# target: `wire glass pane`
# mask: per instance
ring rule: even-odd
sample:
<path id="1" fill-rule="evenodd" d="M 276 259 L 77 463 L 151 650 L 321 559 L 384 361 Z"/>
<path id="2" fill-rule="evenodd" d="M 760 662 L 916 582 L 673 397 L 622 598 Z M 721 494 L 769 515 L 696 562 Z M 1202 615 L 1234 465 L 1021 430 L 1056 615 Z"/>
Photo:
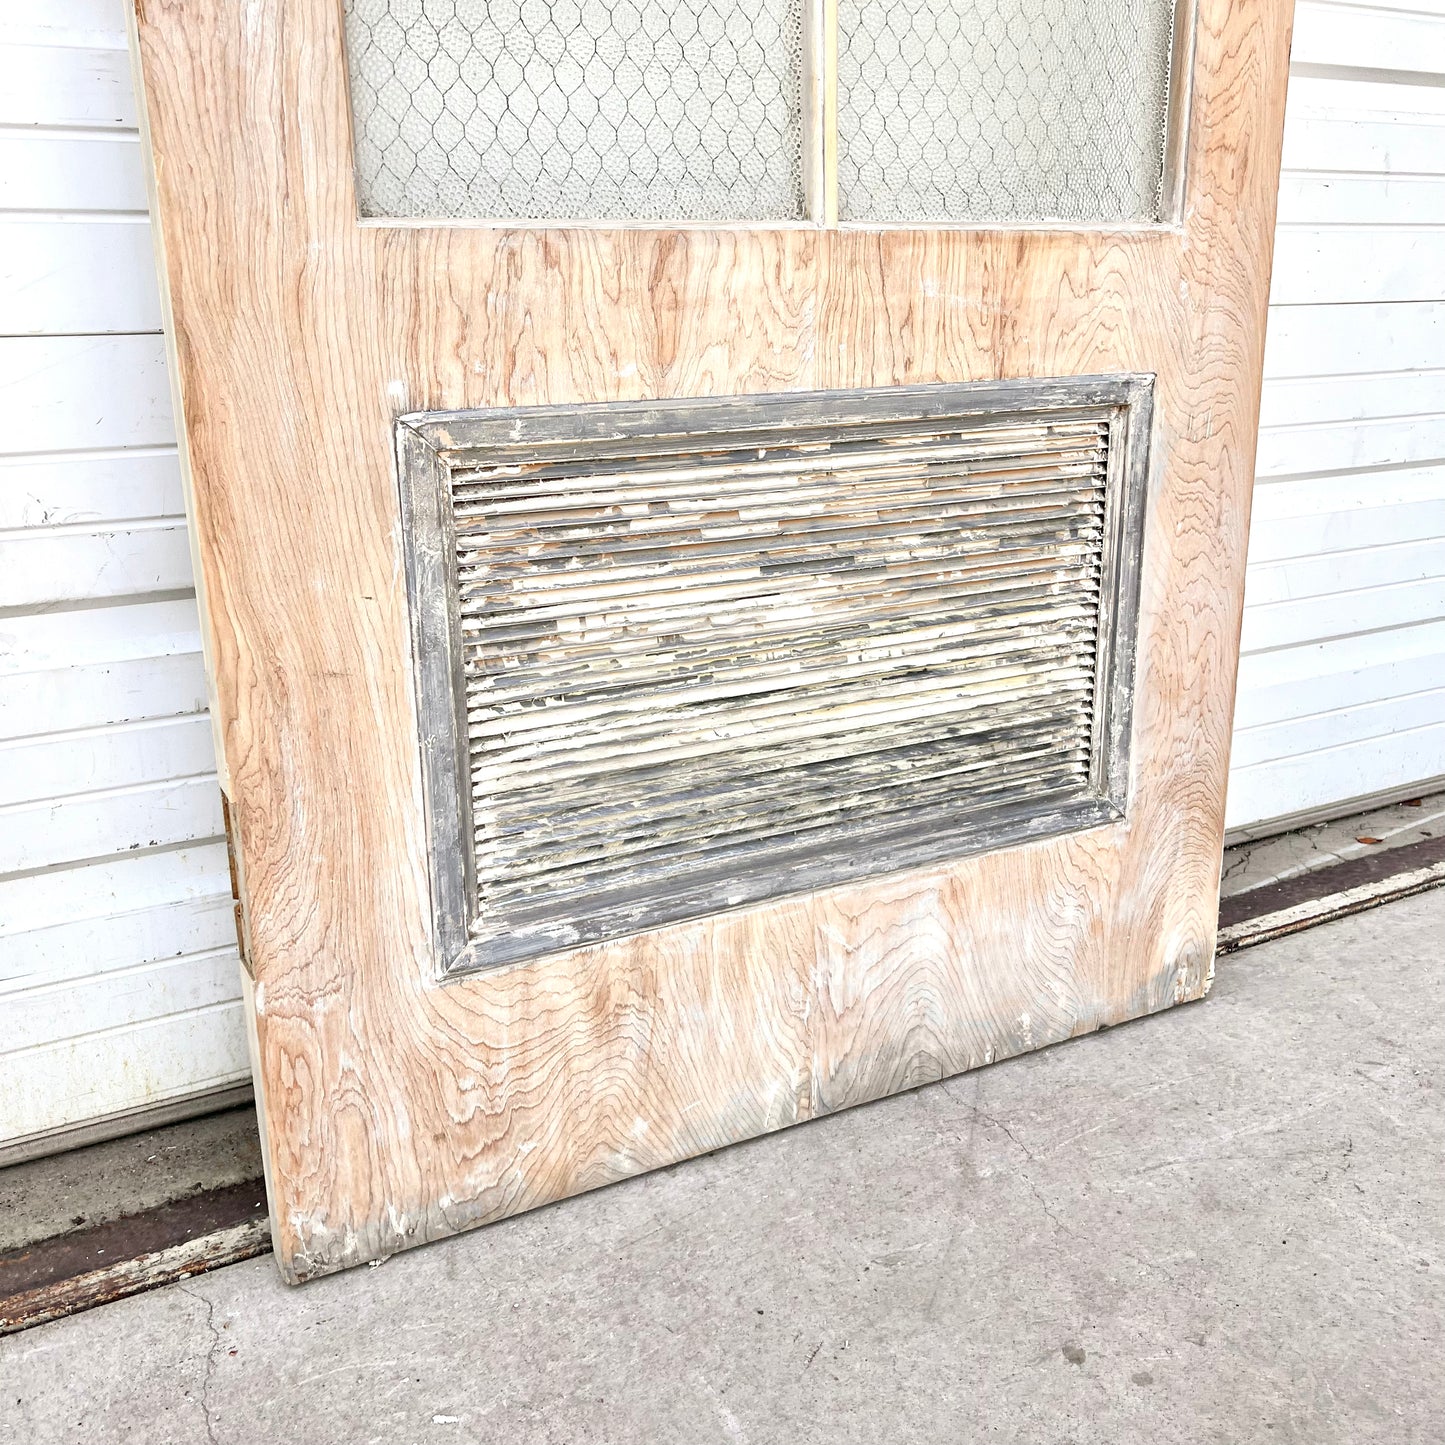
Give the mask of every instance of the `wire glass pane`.
<path id="1" fill-rule="evenodd" d="M 346 0 L 346 28 L 360 210 L 369 216 L 726 221 L 798 218 L 802 212 L 801 58 L 802 0 Z"/>
<path id="2" fill-rule="evenodd" d="M 838 131 L 839 214 L 843 220 L 889 222 L 1102 222 L 1159 218 L 1175 0 L 839 0 Z"/>

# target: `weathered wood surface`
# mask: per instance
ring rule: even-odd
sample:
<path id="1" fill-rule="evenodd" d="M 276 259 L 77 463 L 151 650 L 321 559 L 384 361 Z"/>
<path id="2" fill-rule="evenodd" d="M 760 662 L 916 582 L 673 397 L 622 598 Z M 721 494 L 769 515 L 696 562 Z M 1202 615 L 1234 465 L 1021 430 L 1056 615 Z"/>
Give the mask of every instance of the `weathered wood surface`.
<path id="1" fill-rule="evenodd" d="M 1126 733 L 1152 384 L 1145 378 L 1081 379 L 738 397 L 687 404 L 653 402 L 413 415 L 398 422 L 398 452 L 440 963 L 453 970 L 501 964 L 763 901 L 1095 825 L 1116 817 L 1127 774 Z"/>
<path id="2" fill-rule="evenodd" d="M 338 7 L 328 0 L 142 0 L 139 22 L 226 759 L 248 904 L 259 1080 L 278 1259 L 290 1280 L 335 1269 L 807 1118 L 1202 995 L 1208 987 L 1290 14 L 1290 0 L 1201 0 L 1183 226 L 1111 234 L 984 231 L 561 231 L 357 224 Z M 391 442 L 392 418 L 405 411 L 1111 372 L 1157 372 L 1154 488 L 1145 541 L 1129 816 L 1109 827 L 552 956 L 493 974 L 438 984 L 427 922 L 426 846 Z"/>

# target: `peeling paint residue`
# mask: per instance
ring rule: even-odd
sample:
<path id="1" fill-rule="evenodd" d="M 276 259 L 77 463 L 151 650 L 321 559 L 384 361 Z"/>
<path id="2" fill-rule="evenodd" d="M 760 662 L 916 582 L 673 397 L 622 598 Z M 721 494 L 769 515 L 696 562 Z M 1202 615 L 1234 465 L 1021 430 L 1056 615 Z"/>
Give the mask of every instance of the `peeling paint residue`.
<path id="1" fill-rule="evenodd" d="M 705 424 L 678 406 L 644 431 L 622 406 L 581 413 L 571 427 L 539 410 L 493 423 L 488 442 L 466 441 L 468 414 L 449 414 L 433 425 L 446 454 L 435 484 L 446 514 L 439 539 L 414 540 L 425 576 L 449 579 L 446 631 L 454 651 L 437 705 L 437 736 L 451 728 L 463 755 L 445 787 L 461 786 L 470 908 L 466 937 L 500 963 L 914 865 L 971 826 L 1007 816 L 1029 837 L 1107 820 L 1099 760 L 1118 748 L 1117 720 L 1099 711 L 1100 675 L 1113 656 L 1105 636 L 1106 590 L 1118 579 L 1125 447 L 1114 446 L 1123 410 L 1113 396 L 1082 402 L 1061 383 L 1040 383 L 1021 405 L 911 411 L 893 398 L 934 399 L 942 388 L 900 389 L 871 411 L 856 393 L 816 394 L 823 422 L 792 397 L 714 403 Z M 432 594 L 412 596 L 423 614 L 444 604 Z M 1081 804 L 1105 810 L 1074 820 Z"/>

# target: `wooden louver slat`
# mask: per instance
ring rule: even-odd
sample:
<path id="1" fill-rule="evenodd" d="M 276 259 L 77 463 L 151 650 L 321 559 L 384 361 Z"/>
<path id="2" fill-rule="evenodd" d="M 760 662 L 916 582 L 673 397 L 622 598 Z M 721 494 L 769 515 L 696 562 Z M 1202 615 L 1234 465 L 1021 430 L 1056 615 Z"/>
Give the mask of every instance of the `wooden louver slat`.
<path id="1" fill-rule="evenodd" d="M 1020 382 L 1027 405 L 910 416 L 901 402 L 863 404 L 852 418 L 834 394 L 821 422 L 796 398 L 753 399 L 745 426 L 725 427 L 719 403 L 691 430 L 683 402 L 630 421 L 623 405 L 550 437 L 544 419 L 506 429 L 493 418 L 471 444 L 461 417 L 433 422 L 434 493 L 402 475 L 411 528 L 430 517 L 438 545 L 428 564 L 447 590 L 447 668 L 428 667 L 425 651 L 436 602 L 418 595 L 426 567 L 411 566 L 424 688 L 449 690 L 450 768 L 428 757 L 435 830 L 454 817 L 456 837 L 434 836 L 434 867 L 458 875 L 437 892 L 463 907 L 461 967 L 504 963 L 773 897 L 1118 816 L 1120 724 L 1117 625 L 1136 559 L 1141 461 L 1138 378 L 1115 380 L 1047 407 Z M 798 425 L 786 427 L 766 403 L 798 407 Z"/>

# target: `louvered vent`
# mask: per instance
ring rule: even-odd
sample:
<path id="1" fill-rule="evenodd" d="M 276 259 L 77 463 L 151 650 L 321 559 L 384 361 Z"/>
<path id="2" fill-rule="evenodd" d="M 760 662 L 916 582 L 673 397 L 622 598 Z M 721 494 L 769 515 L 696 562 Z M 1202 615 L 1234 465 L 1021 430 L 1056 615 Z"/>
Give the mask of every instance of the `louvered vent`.
<path id="1" fill-rule="evenodd" d="M 451 967 L 487 966 L 1107 820 L 1120 806 L 1149 383 L 1122 377 L 405 418 L 400 433 L 439 932 Z"/>

